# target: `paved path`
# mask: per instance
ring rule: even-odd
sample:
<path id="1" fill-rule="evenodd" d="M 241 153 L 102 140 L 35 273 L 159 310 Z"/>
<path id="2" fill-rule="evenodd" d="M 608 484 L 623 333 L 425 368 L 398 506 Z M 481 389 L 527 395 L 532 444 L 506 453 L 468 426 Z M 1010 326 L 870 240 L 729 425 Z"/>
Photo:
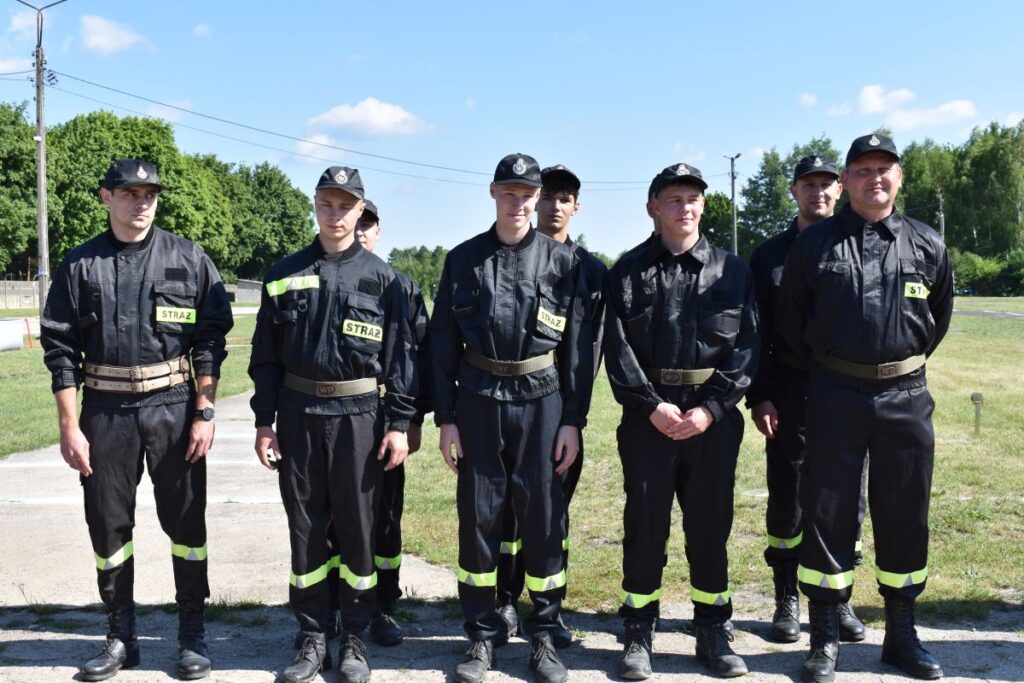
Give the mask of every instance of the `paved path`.
<path id="1" fill-rule="evenodd" d="M 63 462 L 54 446 L 0 460 L 0 536 L 5 542 L 0 558 L 0 682 L 39 683 L 72 679 L 79 664 L 97 651 L 106 625 L 98 610 L 93 559 L 84 520 L 78 478 Z M 259 466 L 251 450 L 254 433 L 246 395 L 218 401 L 217 439 L 208 461 L 209 492 L 208 517 L 212 603 L 208 632 L 216 671 L 208 681 L 271 682 L 291 656 L 290 641 L 296 624 L 286 608 L 289 551 L 286 525 L 274 475 Z M 417 600 L 405 600 L 400 616 L 410 636 L 404 646 L 389 649 L 370 646 L 375 681 L 443 681 L 466 647 L 454 597 L 456 584 L 453 573 L 407 556 L 402 568 L 402 586 Z M 158 527 L 149 481 L 140 485 L 135 539 L 136 597 L 140 605 L 139 630 L 143 640 L 143 667 L 118 674 L 118 682 L 174 680 L 176 618 L 163 608 L 174 600 L 168 541 Z M 997 613 L 980 623 L 967 622 L 921 629 L 921 635 L 943 663 L 949 680 L 1024 680 L 1024 610 Z M 735 619 L 740 631 L 735 646 L 759 680 L 791 680 L 801 665 L 807 642 L 781 647 L 762 638 L 771 609 L 764 596 L 740 595 L 735 602 L 746 610 Z M 564 653 L 574 681 L 607 681 L 619 658 L 618 620 L 610 616 L 575 614 L 568 619 L 583 640 Z M 694 639 L 683 630 L 690 611 L 689 605 L 665 605 L 664 631 L 656 637 L 655 680 L 695 681 L 705 673 L 693 657 Z M 896 671 L 878 662 L 882 632 L 874 627 L 866 643 L 842 647 L 840 682 L 897 680 Z M 518 638 L 498 653 L 497 671 L 487 677 L 489 681 L 528 680 L 528 644 Z M 333 671 L 326 680 L 338 680 Z"/>

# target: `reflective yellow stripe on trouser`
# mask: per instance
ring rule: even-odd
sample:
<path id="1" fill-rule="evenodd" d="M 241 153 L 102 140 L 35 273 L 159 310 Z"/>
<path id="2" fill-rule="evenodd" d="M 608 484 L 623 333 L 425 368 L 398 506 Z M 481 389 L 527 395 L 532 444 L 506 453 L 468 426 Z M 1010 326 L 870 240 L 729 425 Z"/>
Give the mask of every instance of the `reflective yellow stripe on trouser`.
<path id="1" fill-rule="evenodd" d="M 769 534 L 767 536 L 769 546 L 778 549 L 792 549 L 798 547 L 802 541 L 802 532 L 793 538 L 782 538 L 773 536 Z"/>
<path id="2" fill-rule="evenodd" d="M 800 582 L 806 583 L 812 585 L 835 590 L 842 590 L 853 585 L 854 571 L 852 570 L 838 574 L 827 574 L 798 565 L 797 577 Z"/>
<path id="3" fill-rule="evenodd" d="M 513 541 L 501 541 L 499 549 L 500 554 L 517 555 L 522 549 L 522 539 L 517 539 Z"/>
<path id="4" fill-rule="evenodd" d="M 171 550 L 173 556 L 190 561 L 205 561 L 207 558 L 207 543 L 199 547 L 191 547 L 184 545 L 172 543 Z"/>
<path id="5" fill-rule="evenodd" d="M 637 609 L 642 608 L 652 602 L 660 599 L 661 590 L 660 588 L 649 594 L 642 594 L 630 593 L 623 590 L 621 594 L 622 601 L 624 605 Z"/>
<path id="6" fill-rule="evenodd" d="M 724 592 L 716 593 L 710 593 L 691 587 L 691 601 L 711 605 L 717 605 L 719 606 L 728 604 L 731 598 L 731 590 L 727 588 Z"/>
<path id="7" fill-rule="evenodd" d="M 392 557 L 384 557 L 375 555 L 375 565 L 378 570 L 394 570 L 400 568 L 402 561 L 402 554 Z"/>
<path id="8" fill-rule="evenodd" d="M 926 567 L 918 571 L 907 573 L 896 573 L 884 571 L 876 567 L 876 577 L 878 582 L 883 585 L 895 588 L 901 588 L 924 583 L 928 575 L 928 568 Z"/>
<path id="9" fill-rule="evenodd" d="M 475 573 L 469 572 L 460 567 L 457 570 L 457 575 L 458 581 L 469 586 L 478 587 L 492 587 L 497 585 L 497 570 L 485 573 Z"/>
<path id="10" fill-rule="evenodd" d="M 102 570 L 108 570 L 113 569 L 121 565 L 133 555 L 133 541 L 129 541 L 124 546 L 108 557 L 103 557 L 98 554 L 94 553 L 97 569 Z"/>
<path id="11" fill-rule="evenodd" d="M 564 569 L 557 574 L 545 577 L 536 577 L 532 576 L 528 573 L 525 574 L 525 584 L 528 590 L 535 592 L 541 592 L 558 589 L 564 587 L 567 581 L 567 575 Z"/>
<path id="12" fill-rule="evenodd" d="M 331 569 L 338 569 L 340 578 L 344 580 L 351 587 L 356 590 L 367 590 L 377 585 L 377 576 L 376 572 L 368 576 L 361 576 L 354 573 L 348 566 L 341 562 L 339 555 L 335 555 L 318 568 L 306 574 L 300 575 L 290 572 L 290 584 L 301 589 L 308 588 L 326 579 Z"/>

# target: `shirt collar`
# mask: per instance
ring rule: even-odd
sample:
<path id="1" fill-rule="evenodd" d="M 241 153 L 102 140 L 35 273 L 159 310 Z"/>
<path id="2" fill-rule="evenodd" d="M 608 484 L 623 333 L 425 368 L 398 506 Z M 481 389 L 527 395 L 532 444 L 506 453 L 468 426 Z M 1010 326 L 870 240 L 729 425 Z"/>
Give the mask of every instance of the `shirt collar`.
<path id="1" fill-rule="evenodd" d="M 711 253 L 711 247 L 702 233 L 696 244 L 688 250 L 678 255 L 673 255 L 664 245 L 660 236 L 656 235 L 652 236 L 646 250 L 646 265 L 651 265 L 662 259 L 669 260 L 673 258 L 680 257 L 689 256 L 700 263 L 706 265 L 710 259 Z"/>
<path id="2" fill-rule="evenodd" d="M 839 215 L 840 223 L 849 235 L 869 223 L 866 219 L 859 215 L 848 202 L 842 208 Z M 894 207 L 890 215 L 878 222 L 880 224 L 886 228 L 893 237 L 898 237 L 903 224 L 903 218 Z"/>
<path id="3" fill-rule="evenodd" d="M 536 231 L 531 224 L 523 238 L 516 245 L 508 245 L 501 242 L 497 235 L 495 221 L 487 233 L 496 245 L 500 248 L 513 251 L 521 251 L 527 248 L 533 243 L 536 238 Z"/>

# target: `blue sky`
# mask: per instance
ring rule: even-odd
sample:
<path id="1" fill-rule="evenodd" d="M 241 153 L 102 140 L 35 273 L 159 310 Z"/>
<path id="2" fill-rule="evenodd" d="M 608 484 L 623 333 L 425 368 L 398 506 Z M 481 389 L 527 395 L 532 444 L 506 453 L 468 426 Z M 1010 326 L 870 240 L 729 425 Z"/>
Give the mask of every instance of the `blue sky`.
<path id="1" fill-rule="evenodd" d="M 774 146 L 783 151 L 818 134 L 830 135 L 838 147 L 881 124 L 890 127 L 899 146 L 927 138 L 960 144 L 977 124 L 1019 122 L 1024 112 L 1024 59 L 1019 48 L 1024 2 L 795 3 L 791 2 L 644 3 L 578 2 L 440 3 L 235 2 L 112 3 L 95 0 L 71 0 L 48 11 L 44 40 L 50 69 L 201 113 L 308 140 L 300 143 L 172 110 L 65 77 L 46 94 L 49 124 L 98 108 L 160 116 L 177 124 L 176 141 L 185 152 L 215 153 L 227 162 L 275 162 L 306 190 L 329 162 L 357 167 L 382 215 L 382 249 L 422 244 L 451 246 L 489 226 L 495 212 L 485 187 L 499 157 L 512 152 L 530 153 L 544 166 L 563 162 L 584 179 L 581 210 L 571 227 L 594 248 L 614 255 L 643 239 L 650 227 L 644 208 L 647 181 L 663 167 L 681 160 L 700 167 L 714 190 L 729 192 L 727 154 L 740 153 L 738 187 L 756 170 L 761 151 Z M 35 14 L 13 0 L 0 2 L 0 74 L 31 68 Z M 31 100 L 33 86 L 16 75 L 0 79 L 0 100 Z M 312 142 L 475 173 L 447 171 L 338 151 Z M 234 141 L 183 127 L 190 126 L 263 146 Z"/>

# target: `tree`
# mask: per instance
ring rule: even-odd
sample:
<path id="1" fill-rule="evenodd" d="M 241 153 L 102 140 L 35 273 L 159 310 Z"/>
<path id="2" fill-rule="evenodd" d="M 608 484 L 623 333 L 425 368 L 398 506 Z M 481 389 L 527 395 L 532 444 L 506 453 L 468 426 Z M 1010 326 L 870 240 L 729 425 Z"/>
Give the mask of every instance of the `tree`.
<path id="1" fill-rule="evenodd" d="M 902 205 L 901 211 L 907 215 L 916 218 L 934 226 L 937 230 L 938 195 L 940 191 L 947 202 L 953 201 L 956 195 L 956 178 L 957 150 L 951 146 L 939 145 L 929 138 L 921 143 L 913 142 L 901 151 L 901 163 L 904 173 L 903 185 L 899 195 Z M 960 231 L 948 230 L 947 235 L 947 243 L 951 245 L 968 246 L 969 242 Z"/>
<path id="2" fill-rule="evenodd" d="M 739 255 L 746 260 L 754 248 L 764 240 L 786 229 L 796 212 L 796 205 L 790 195 L 790 185 L 791 175 L 784 166 L 783 161 L 778 152 L 773 147 L 763 155 L 757 174 L 749 178 L 741 193 L 743 204 L 741 211 L 743 229 L 739 231 Z"/>
<path id="3" fill-rule="evenodd" d="M 732 250 L 732 206 L 729 196 L 720 192 L 712 192 L 705 195 L 705 205 L 700 224 L 700 231 L 711 245 L 727 250 Z"/>
<path id="4" fill-rule="evenodd" d="M 389 264 L 395 269 L 405 274 L 419 286 L 425 298 L 432 300 L 436 295 L 437 286 L 439 282 L 448 250 L 440 246 L 431 249 L 425 246 L 399 249 L 392 249 L 387 259 Z"/>
<path id="5" fill-rule="evenodd" d="M 19 105 L 0 104 L 0 273 L 12 265 L 27 270 L 25 261 L 29 243 L 34 241 L 36 228 L 35 195 L 36 167 L 33 137 L 35 130 L 27 121 L 27 102 Z"/>

